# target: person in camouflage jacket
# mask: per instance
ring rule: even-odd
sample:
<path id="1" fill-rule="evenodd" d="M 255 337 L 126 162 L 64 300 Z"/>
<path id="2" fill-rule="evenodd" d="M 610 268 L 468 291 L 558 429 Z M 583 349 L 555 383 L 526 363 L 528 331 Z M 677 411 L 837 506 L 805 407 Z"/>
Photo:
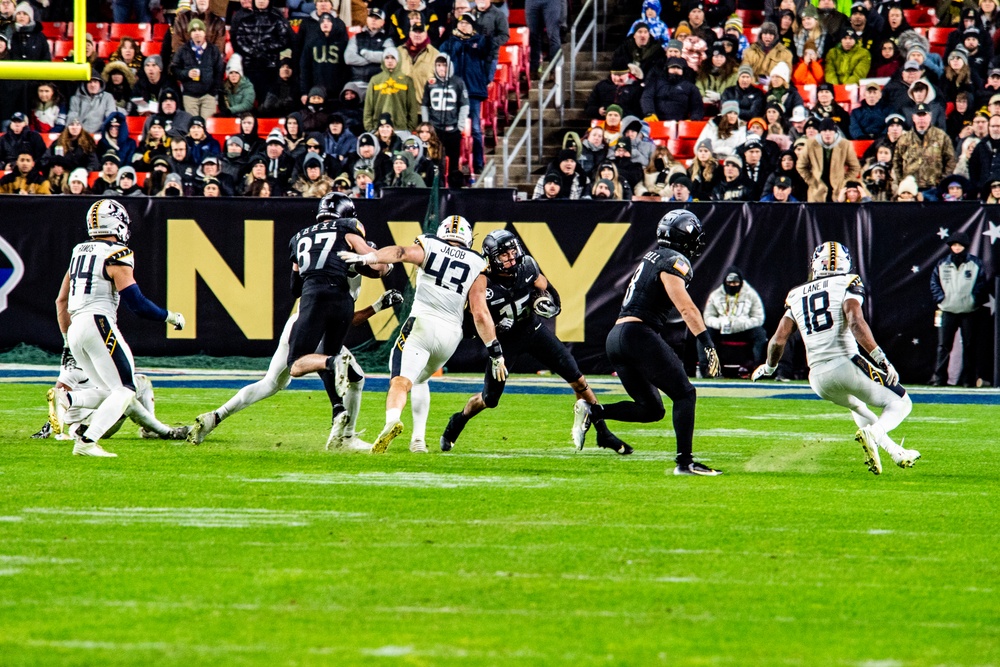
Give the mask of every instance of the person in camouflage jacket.
<path id="1" fill-rule="evenodd" d="M 925 199 L 936 200 L 936 187 L 943 178 L 953 172 L 956 165 L 956 158 L 952 141 L 944 131 L 932 125 L 932 117 L 927 107 L 921 103 L 912 115 L 913 129 L 901 136 L 898 142 L 893 156 L 892 181 L 898 183 L 907 176 L 913 175 Z"/>

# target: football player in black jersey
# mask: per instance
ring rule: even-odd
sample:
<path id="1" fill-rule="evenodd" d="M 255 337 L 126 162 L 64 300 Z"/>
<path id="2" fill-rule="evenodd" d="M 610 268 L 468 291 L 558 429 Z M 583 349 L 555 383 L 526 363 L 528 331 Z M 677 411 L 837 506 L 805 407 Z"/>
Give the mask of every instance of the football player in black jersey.
<path id="1" fill-rule="evenodd" d="M 552 318 L 560 313 L 559 297 L 531 256 L 525 254 L 517 237 L 507 230 L 496 230 L 485 236 L 482 246 L 489 263 L 486 297 L 488 307 L 496 327 L 496 334 L 508 359 L 526 352 L 569 383 L 578 396 L 572 437 L 577 449 L 582 449 L 587 429 L 590 424 L 589 407 L 598 403 L 573 357 L 561 341 L 538 318 Z M 455 413 L 450 419 L 440 442 L 442 451 L 450 451 L 467 423 L 484 409 L 497 407 L 507 381 L 495 378 L 491 368 L 486 369 L 483 391 L 470 398 L 462 411 Z M 603 420 L 594 421 L 598 432 L 598 445 L 624 455 L 632 452 L 631 448 L 612 434 Z"/>
<path id="2" fill-rule="evenodd" d="M 353 201 L 342 193 L 329 193 L 320 201 L 315 224 L 300 230 L 290 241 L 290 258 L 292 263 L 291 286 L 293 296 L 300 297 L 299 316 L 290 335 L 288 363 L 291 377 L 300 377 L 312 372 L 319 373 L 336 412 L 342 406 L 335 388 L 335 364 L 354 315 L 354 301 L 350 293 L 349 279 L 357 268 L 340 259 L 338 252 L 347 250 L 366 254 L 372 250 L 366 242 L 364 226 L 357 218 Z M 361 268 L 360 272 L 370 277 L 377 277 L 387 272 L 389 267 L 381 264 Z M 324 354 L 315 353 L 322 340 Z"/>
<path id="3" fill-rule="evenodd" d="M 633 400 L 592 406 L 593 417 L 626 422 L 657 422 L 665 416 L 660 390 L 673 401 L 672 417 L 677 443 L 675 475 L 718 475 L 722 473 L 693 460 L 692 447 L 697 392 L 688 379 L 680 359 L 660 335 L 675 308 L 690 330 L 704 347 L 708 361 L 708 373 L 711 378 L 720 376 L 719 358 L 700 312 L 689 296 L 687 287 L 693 276 L 692 260 L 700 255 L 706 245 L 700 220 L 691 212 L 680 209 L 666 213 L 657 226 L 657 247 L 643 256 L 627 288 L 618 320 L 608 335 L 606 346 L 607 354 L 625 389 Z"/>

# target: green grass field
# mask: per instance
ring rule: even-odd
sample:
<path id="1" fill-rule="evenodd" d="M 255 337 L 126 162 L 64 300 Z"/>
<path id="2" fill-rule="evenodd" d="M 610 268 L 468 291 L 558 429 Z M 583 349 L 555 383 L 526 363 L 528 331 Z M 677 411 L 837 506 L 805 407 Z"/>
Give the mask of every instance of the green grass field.
<path id="1" fill-rule="evenodd" d="M 0 389 L 0 651 L 1 665 L 768 665 L 981 666 L 1000 664 L 1000 583 L 995 406 L 920 404 L 896 434 L 924 454 L 913 470 L 900 470 L 888 462 L 881 478 L 867 472 L 849 415 L 821 401 L 720 397 L 699 399 L 695 453 L 727 474 L 714 479 L 669 477 L 674 441 L 666 424 L 611 426 L 638 450 L 627 459 L 591 447 L 579 454 L 569 445 L 572 399 L 567 396 L 507 395 L 500 409 L 471 422 L 454 453 L 413 456 L 402 437 L 385 456 L 324 453 L 328 404 L 320 392 L 285 392 L 226 421 L 202 447 L 138 440 L 131 424 L 105 445 L 121 458 L 108 460 L 72 458 L 69 443 L 28 439 L 44 420 L 44 386 L 3 384 Z M 231 396 L 230 390 L 160 389 L 156 392 L 159 417 L 180 424 Z M 428 445 L 466 397 L 452 393 L 434 395 Z M 383 420 L 384 393 L 366 393 L 360 424 L 371 437 Z"/>

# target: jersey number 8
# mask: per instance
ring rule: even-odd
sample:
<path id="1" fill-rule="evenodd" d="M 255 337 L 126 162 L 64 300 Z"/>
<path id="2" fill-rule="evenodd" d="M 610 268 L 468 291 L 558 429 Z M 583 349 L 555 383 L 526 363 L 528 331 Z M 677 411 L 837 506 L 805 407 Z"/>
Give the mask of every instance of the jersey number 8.
<path id="1" fill-rule="evenodd" d="M 628 305 L 630 302 L 634 294 L 636 284 L 645 267 L 645 263 L 641 263 L 635 272 L 628 285 L 623 301 L 623 305 Z"/>

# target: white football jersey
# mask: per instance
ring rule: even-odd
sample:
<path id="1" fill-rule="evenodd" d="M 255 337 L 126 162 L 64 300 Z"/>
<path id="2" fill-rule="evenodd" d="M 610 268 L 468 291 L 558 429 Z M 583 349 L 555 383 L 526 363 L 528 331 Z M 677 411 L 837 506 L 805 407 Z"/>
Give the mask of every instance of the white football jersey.
<path id="1" fill-rule="evenodd" d="M 420 235 L 415 241 L 424 248 L 425 257 L 417 272 L 416 287 L 411 316 L 430 316 L 447 321 L 461 328 L 466 304 L 471 286 L 488 265 L 483 256 L 469 249 L 451 245 L 431 235 Z"/>
<path id="2" fill-rule="evenodd" d="M 81 314 L 102 314 L 108 317 L 112 322 L 116 321 L 117 311 L 120 297 L 113 282 L 105 271 L 107 267 L 113 265 L 122 265 L 134 267 L 134 256 L 132 250 L 121 243 L 102 240 L 92 240 L 77 245 L 73 251 L 69 268 L 70 285 L 68 307 L 71 318 Z"/>
<path id="3" fill-rule="evenodd" d="M 849 359 L 859 353 L 857 343 L 849 328 L 843 307 L 846 300 L 855 299 L 863 303 L 864 297 L 864 287 L 859 276 L 854 273 L 820 278 L 794 288 L 787 295 L 785 305 L 786 309 L 785 316 L 794 320 L 802 336 L 805 345 L 808 365 L 812 368 L 833 360 Z"/>

